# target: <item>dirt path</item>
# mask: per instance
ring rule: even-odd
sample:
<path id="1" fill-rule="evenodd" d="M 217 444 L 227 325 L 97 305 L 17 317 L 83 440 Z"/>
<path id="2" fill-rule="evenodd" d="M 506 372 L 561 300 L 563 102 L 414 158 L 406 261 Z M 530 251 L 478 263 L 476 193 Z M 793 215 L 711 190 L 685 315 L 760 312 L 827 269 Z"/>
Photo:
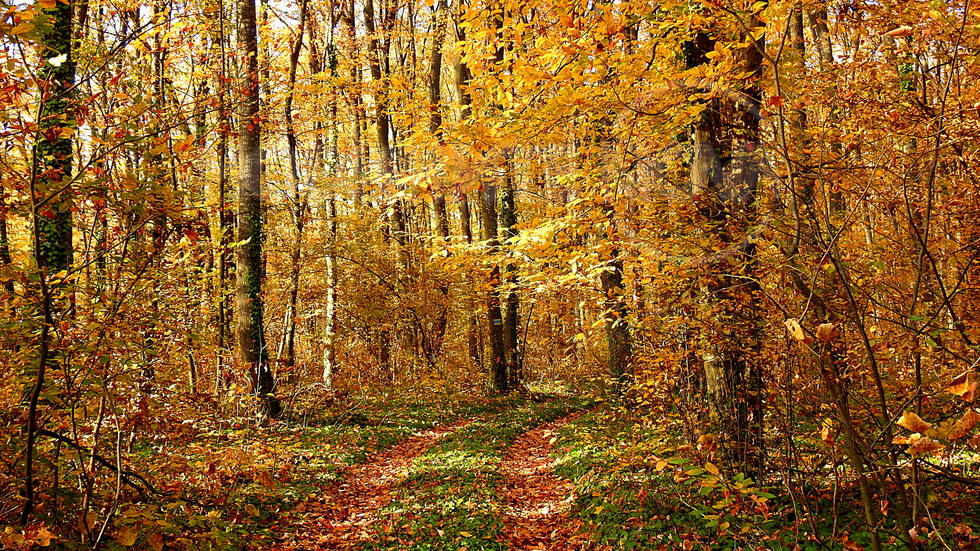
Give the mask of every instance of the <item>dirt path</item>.
<path id="1" fill-rule="evenodd" d="M 578 535 L 576 528 L 567 517 L 571 499 L 572 485 L 553 474 L 553 461 L 550 456 L 552 448 L 550 441 L 554 432 L 563 425 L 581 416 L 584 412 L 578 412 L 528 432 L 518 438 L 505 454 L 501 469 L 505 479 L 500 489 L 506 506 L 504 533 L 511 551 L 552 550 L 572 551 L 587 548 L 588 541 Z"/>
<path id="2" fill-rule="evenodd" d="M 442 437 L 470 423 L 474 419 L 468 419 L 449 425 L 438 427 L 418 433 L 399 444 L 374 456 L 366 463 L 345 467 L 343 480 L 317 502 L 308 502 L 290 513 L 294 541 L 278 545 L 273 548 L 280 551 L 293 550 L 353 550 L 371 539 L 378 519 L 377 511 L 391 501 L 390 491 L 398 476 L 408 468 L 413 460 L 424 452 Z"/>

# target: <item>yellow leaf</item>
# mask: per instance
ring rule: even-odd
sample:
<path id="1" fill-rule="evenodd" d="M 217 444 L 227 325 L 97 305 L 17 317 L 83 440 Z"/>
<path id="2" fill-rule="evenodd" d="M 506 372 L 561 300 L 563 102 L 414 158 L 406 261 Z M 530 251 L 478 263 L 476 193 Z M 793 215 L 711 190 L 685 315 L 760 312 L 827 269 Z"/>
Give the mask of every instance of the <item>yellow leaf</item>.
<path id="1" fill-rule="evenodd" d="M 717 466 L 710 462 L 708 462 L 704 467 L 706 471 L 713 475 L 717 476 L 720 472 Z"/>
<path id="2" fill-rule="evenodd" d="M 252 516 L 259 516 L 259 512 L 258 509 L 252 504 L 250 503 L 245 505 L 245 509 L 248 514 Z"/>
<path id="3" fill-rule="evenodd" d="M 923 434 L 931 428 L 933 425 L 921 419 L 918 415 L 913 412 L 905 411 L 901 418 L 896 424 L 914 432 Z"/>
<path id="4" fill-rule="evenodd" d="M 27 33 L 33 30 L 35 27 L 34 23 L 29 21 L 25 21 L 14 26 L 10 31 L 12 35 L 18 35 Z"/>
<path id="5" fill-rule="evenodd" d="M 52 540 L 57 537 L 45 527 L 41 526 L 33 536 L 34 541 L 38 542 L 41 546 L 45 547 L 50 545 Z"/>
<path id="6" fill-rule="evenodd" d="M 469 538 L 470 537 L 472 537 L 472 534 L 469 532 L 465 531 L 461 531 L 460 534 L 461 536 Z"/>
<path id="7" fill-rule="evenodd" d="M 788 318 L 784 323 L 791 336 L 796 340 L 801 341 L 805 339 L 804 333 L 797 319 L 793 318 Z"/>
<path id="8" fill-rule="evenodd" d="M 604 510 L 604 506 L 600 505 L 595 508 L 595 514 L 599 514 Z"/>
<path id="9" fill-rule="evenodd" d="M 658 461 L 655 467 L 657 471 L 663 471 L 665 467 L 666 469 L 667 463 L 668 462 L 661 460 L 659 461 Z"/>

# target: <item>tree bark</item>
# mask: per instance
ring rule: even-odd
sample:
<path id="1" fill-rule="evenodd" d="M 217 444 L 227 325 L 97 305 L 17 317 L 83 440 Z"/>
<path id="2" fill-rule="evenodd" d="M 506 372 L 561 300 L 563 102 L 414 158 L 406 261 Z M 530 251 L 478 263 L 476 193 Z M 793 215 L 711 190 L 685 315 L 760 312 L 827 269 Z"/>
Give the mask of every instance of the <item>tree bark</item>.
<path id="1" fill-rule="evenodd" d="M 263 237 L 262 230 L 260 113 L 257 26 L 254 0 L 239 0 L 238 44 L 245 56 L 240 81 L 242 96 L 239 101 L 239 164 L 238 247 L 236 311 L 239 359 L 249 372 L 253 394 L 260 400 L 262 412 L 272 418 L 278 417 L 282 408 L 275 394 L 276 384 L 269 365 L 264 334 L 264 314 L 262 290 L 262 255 Z"/>
<path id="2" fill-rule="evenodd" d="M 66 3 L 59 3 L 45 10 L 51 26 L 40 35 L 41 62 L 37 74 L 40 91 L 36 140 L 34 145 L 30 184 L 33 257 L 40 272 L 37 285 L 30 288 L 39 307 L 38 317 L 37 366 L 33 374 L 33 382 L 26 395 L 27 442 L 25 448 L 24 479 L 24 502 L 20 523 L 27 525 L 35 506 L 35 445 L 40 425 L 38 407 L 48 369 L 58 369 L 60 356 L 56 348 L 56 324 L 69 310 L 66 282 L 51 279 L 70 268 L 73 258 L 72 231 L 72 162 L 73 150 L 70 136 L 75 124 L 72 109 L 72 91 L 74 86 L 75 70 L 72 47 L 72 6 Z"/>

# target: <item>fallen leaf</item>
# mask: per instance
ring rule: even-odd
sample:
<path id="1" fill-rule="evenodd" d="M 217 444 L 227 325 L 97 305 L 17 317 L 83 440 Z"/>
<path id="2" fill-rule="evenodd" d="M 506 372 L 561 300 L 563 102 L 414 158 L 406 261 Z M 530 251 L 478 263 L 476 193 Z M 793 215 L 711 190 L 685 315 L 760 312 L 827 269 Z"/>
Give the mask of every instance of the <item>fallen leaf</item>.
<path id="1" fill-rule="evenodd" d="M 164 547 L 162 534 L 158 532 L 155 532 L 148 537 L 148 543 L 154 551 L 162 551 L 163 547 Z"/>
<path id="2" fill-rule="evenodd" d="M 116 532 L 115 539 L 121 545 L 128 547 L 135 544 L 138 534 L 136 527 L 131 525 L 128 525 L 121 528 Z"/>

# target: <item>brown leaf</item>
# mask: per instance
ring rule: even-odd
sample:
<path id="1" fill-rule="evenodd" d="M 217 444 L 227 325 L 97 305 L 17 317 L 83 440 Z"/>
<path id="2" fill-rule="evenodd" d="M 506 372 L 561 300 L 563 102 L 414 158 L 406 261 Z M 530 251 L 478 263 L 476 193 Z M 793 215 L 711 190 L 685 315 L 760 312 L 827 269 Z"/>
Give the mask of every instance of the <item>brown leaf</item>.
<path id="1" fill-rule="evenodd" d="M 259 471 L 255 478 L 258 483 L 267 488 L 271 488 L 275 487 L 275 482 L 272 478 L 268 472 L 263 470 L 264 471 Z"/>
<path id="2" fill-rule="evenodd" d="M 829 323 L 825 323 L 818 326 L 816 333 L 817 339 L 824 343 L 828 343 L 834 340 L 839 334 L 835 324 Z"/>
<path id="3" fill-rule="evenodd" d="M 900 426 L 917 433 L 924 433 L 932 427 L 933 425 L 923 420 L 914 412 L 907 411 L 903 413 L 901 419 L 896 423 Z"/>
<path id="4" fill-rule="evenodd" d="M 914 441 L 914 443 L 910 446 L 909 451 L 913 456 L 932 454 L 941 450 L 945 447 L 928 437 L 923 437 Z"/>
<path id="5" fill-rule="evenodd" d="M 950 432 L 948 438 L 954 440 L 962 438 L 968 435 L 972 430 L 980 421 L 980 414 L 977 414 L 973 409 L 969 409 L 956 423 Z"/>
<path id="6" fill-rule="evenodd" d="M 163 541 L 163 537 L 161 533 L 155 532 L 148 537 L 148 542 L 151 547 L 154 551 L 162 551 L 164 546 Z"/>

